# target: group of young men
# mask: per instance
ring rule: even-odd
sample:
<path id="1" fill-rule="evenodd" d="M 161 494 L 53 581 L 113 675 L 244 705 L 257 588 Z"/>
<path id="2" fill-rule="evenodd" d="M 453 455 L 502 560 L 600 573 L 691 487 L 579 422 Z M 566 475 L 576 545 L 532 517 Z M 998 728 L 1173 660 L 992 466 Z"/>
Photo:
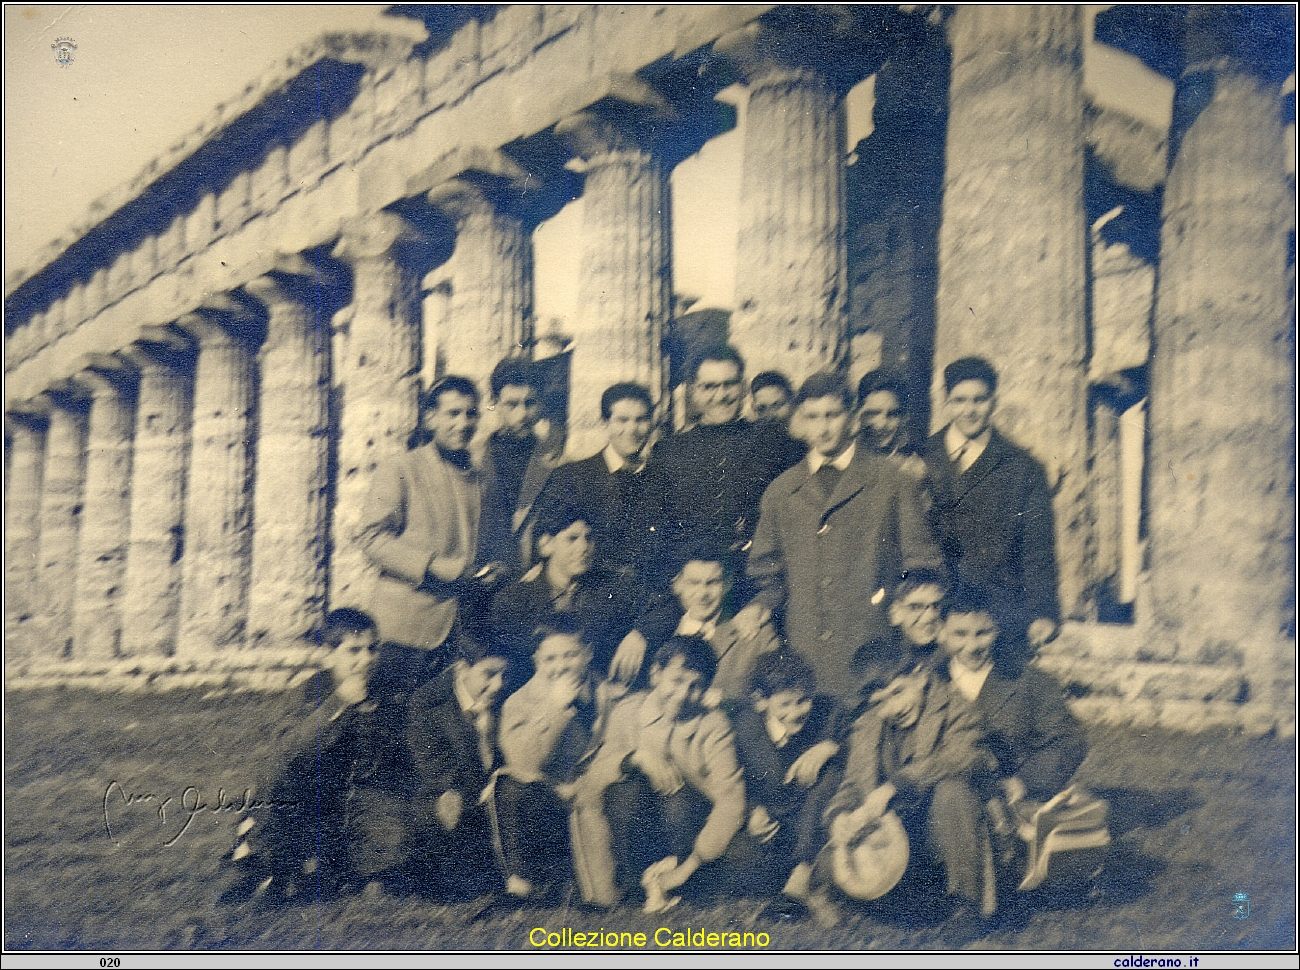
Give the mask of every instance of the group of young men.
<path id="1" fill-rule="evenodd" d="M 495 891 L 504 900 L 547 902 L 574 882 L 588 905 L 609 907 L 632 899 L 652 910 L 670 907 L 683 893 L 759 893 L 832 924 L 849 898 L 877 898 L 898 883 L 939 878 L 960 922 L 977 927 L 995 912 L 1006 820 L 1062 793 L 1086 751 L 1058 687 L 1025 662 L 1059 624 L 1051 499 L 1042 466 L 992 428 L 997 373 L 980 358 L 958 360 L 943 372 L 951 423 L 918 448 L 909 443 L 906 389 L 883 373 L 867 374 L 854 396 L 838 374 L 814 374 L 795 392 L 780 374 L 764 373 L 749 383 L 754 421 L 742 417 L 745 388 L 742 358 L 723 345 L 696 360 L 688 383 L 695 424 L 660 439 L 650 391 L 631 382 L 612 385 L 601 400 L 607 447 L 585 460 L 562 464 L 554 436 L 541 434 L 541 386 L 528 361 L 503 360 L 490 379 L 498 427 L 473 456 L 481 402 L 473 381 L 445 376 L 421 397 L 421 424 L 402 458 L 377 470 L 358 540 L 379 574 L 365 611 L 335 611 L 325 638 L 354 658 L 353 636 L 366 640 L 366 690 L 321 688 L 314 765 L 290 762 L 273 787 L 273 804 L 332 805 L 337 846 L 303 844 L 304 827 L 247 818 L 232 856 L 249 871 L 234 897 L 313 894 L 361 880 L 458 898 Z M 897 861 L 902 836 L 903 869 L 884 885 L 874 849 Z"/>

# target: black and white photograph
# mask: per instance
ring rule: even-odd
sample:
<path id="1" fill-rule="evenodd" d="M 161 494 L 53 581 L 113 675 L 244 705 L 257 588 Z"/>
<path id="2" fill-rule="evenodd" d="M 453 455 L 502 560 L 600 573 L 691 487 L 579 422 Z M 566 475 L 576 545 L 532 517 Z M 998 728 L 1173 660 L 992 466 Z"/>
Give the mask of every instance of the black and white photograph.
<path id="1" fill-rule="evenodd" d="M 116 968 L 151 952 L 257 951 L 276 966 L 294 951 L 502 951 L 553 958 L 877 951 L 901 962 L 1094 958 L 1117 967 L 1292 966 L 1296 949 L 1296 6 L 1151 4 L 43 5 L 4 4 L 4 953 L 18 966 L 72 952 Z"/>

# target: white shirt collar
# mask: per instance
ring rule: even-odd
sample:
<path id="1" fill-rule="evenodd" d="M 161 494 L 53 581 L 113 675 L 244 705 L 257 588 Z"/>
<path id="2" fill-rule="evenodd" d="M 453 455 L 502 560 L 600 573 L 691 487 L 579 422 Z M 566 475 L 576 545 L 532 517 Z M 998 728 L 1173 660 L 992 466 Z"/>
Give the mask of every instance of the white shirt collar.
<path id="1" fill-rule="evenodd" d="M 833 460 L 829 460 L 819 452 L 810 449 L 807 457 L 811 471 L 814 475 L 824 465 L 828 464 L 842 472 L 847 470 L 854 456 L 856 447 L 856 440 L 850 442 L 843 452 Z"/>
<path id="2" fill-rule="evenodd" d="M 954 424 L 949 424 L 945 433 L 945 447 L 950 458 L 954 456 L 969 443 L 973 446 L 969 452 L 968 461 L 972 463 L 981 455 L 990 441 L 992 428 L 988 427 L 980 434 L 972 438 L 968 438 L 957 429 Z"/>
<path id="3" fill-rule="evenodd" d="M 613 474 L 625 468 L 634 474 L 640 473 L 645 467 L 644 460 L 638 464 L 634 463 L 620 455 L 610 444 L 602 452 L 608 471 Z"/>
<path id="4" fill-rule="evenodd" d="M 688 615 L 684 615 L 675 630 L 675 634 L 681 636 L 700 636 L 707 640 L 711 640 L 717 629 L 718 617 L 705 621 L 696 620 Z"/>
<path id="5" fill-rule="evenodd" d="M 969 670 L 962 665 L 949 661 L 949 675 L 951 680 L 963 697 L 969 702 L 973 703 L 978 697 L 992 669 L 992 662 L 988 663 L 978 670 L 974 671 Z"/>

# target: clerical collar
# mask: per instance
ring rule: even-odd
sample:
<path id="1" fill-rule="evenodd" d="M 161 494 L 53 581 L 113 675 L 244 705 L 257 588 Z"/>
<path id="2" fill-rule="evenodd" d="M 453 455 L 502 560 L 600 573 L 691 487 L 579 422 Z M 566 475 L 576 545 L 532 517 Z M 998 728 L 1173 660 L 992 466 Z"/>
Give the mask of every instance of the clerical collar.
<path id="1" fill-rule="evenodd" d="M 633 474 L 638 474 L 645 469 L 645 460 L 643 459 L 638 463 L 634 463 L 631 459 L 625 458 L 616 451 L 612 445 L 607 445 L 602 453 L 609 472 L 613 474 L 624 469 Z"/>
<path id="2" fill-rule="evenodd" d="M 826 464 L 842 472 L 847 470 L 854 456 L 856 448 L 856 441 L 851 441 L 848 446 L 835 459 L 828 459 L 818 451 L 810 450 L 807 457 L 811 471 L 815 474 Z"/>
<path id="3" fill-rule="evenodd" d="M 472 467 L 472 461 L 468 450 L 450 450 L 435 442 L 435 446 L 441 459 L 446 462 L 462 470 L 470 470 Z"/>

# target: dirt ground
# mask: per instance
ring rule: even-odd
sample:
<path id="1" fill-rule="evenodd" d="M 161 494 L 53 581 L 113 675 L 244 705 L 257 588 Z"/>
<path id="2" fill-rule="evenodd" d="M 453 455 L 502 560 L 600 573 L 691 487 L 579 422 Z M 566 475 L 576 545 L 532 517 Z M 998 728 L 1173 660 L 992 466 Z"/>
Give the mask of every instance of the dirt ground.
<path id="1" fill-rule="evenodd" d="M 221 857 L 230 850 L 243 792 L 273 772 L 292 718 L 288 698 L 267 695 L 127 694 L 53 690 L 8 692 L 5 713 L 5 945 L 11 949 L 527 949 L 533 927 L 653 932 L 660 927 L 768 933 L 772 949 L 947 949 L 956 943 L 942 917 L 903 912 L 887 903 L 852 911 L 842 925 L 828 932 L 809 922 L 765 920 L 759 900 L 735 899 L 704 909 L 684 904 L 664 916 L 647 916 L 631 908 L 596 915 L 569 907 L 479 914 L 483 903 L 444 905 L 417 897 L 390 897 L 377 886 L 339 900 L 274 909 L 221 906 L 217 899 L 234 879 Z M 1011 899 L 994 930 L 971 945 L 976 948 L 1152 950 L 1294 949 L 1296 945 L 1296 753 L 1294 741 L 1096 728 L 1080 780 L 1111 801 L 1114 846 L 1095 894 Z M 1237 893 L 1249 896 L 1249 916 L 1234 919 Z"/>

